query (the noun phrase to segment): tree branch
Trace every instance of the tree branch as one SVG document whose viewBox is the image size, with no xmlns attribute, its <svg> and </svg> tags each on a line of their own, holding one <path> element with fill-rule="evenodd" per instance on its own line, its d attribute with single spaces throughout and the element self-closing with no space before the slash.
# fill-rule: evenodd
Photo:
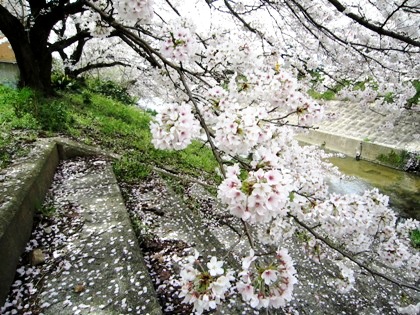
<svg viewBox="0 0 420 315">
<path fill-rule="evenodd" d="M 178 73 L 189 97 L 194 106 L 197 116 L 201 125 L 205 132 L 211 148 L 214 155 L 219 165 L 220 170 L 223 175 L 224 178 L 226 178 L 226 174 L 223 166 L 223 162 L 217 149 L 211 137 L 210 131 L 209 130 L 201 113 L 189 87 L 186 81 L 184 73 L 180 70 L 178 70 Z"/>
<path fill-rule="evenodd" d="M 413 39 L 407 36 L 394 32 L 383 29 L 382 26 L 377 26 L 368 22 L 368 21 L 361 17 L 353 13 L 349 13 L 345 12 L 347 8 L 337 0 L 328 0 L 338 11 L 344 14 L 350 18 L 366 28 L 375 32 L 381 35 L 387 36 L 398 40 L 404 42 L 408 44 L 416 47 L 420 47 L 420 42 Z"/>
<path fill-rule="evenodd" d="M 289 216 L 293 218 L 297 223 L 299 225 L 325 244 L 342 255 L 357 265 L 371 274 L 371 275 L 380 277 L 388 281 L 401 287 L 408 288 L 420 292 L 420 289 L 412 285 L 406 284 L 398 281 L 389 277 L 370 268 L 353 258 L 351 255 L 337 247 L 328 240 L 317 233 L 310 227 L 301 221 L 295 216 L 289 213 Z"/>
<path fill-rule="evenodd" d="M 89 64 L 81 68 L 71 71 L 71 74 L 75 77 L 76 77 L 82 73 L 88 71 L 95 69 L 106 68 L 107 68 L 119 65 L 126 67 L 130 67 L 132 65 L 118 61 L 116 61 L 107 63 L 106 62 L 102 63 Z"/>
<path fill-rule="evenodd" d="M 233 16 L 239 20 L 245 27 L 253 33 L 257 34 L 271 46 L 275 46 L 274 45 L 271 41 L 267 39 L 263 33 L 258 30 L 254 28 L 241 17 L 232 7 L 227 0 L 224 0 L 224 2 L 226 6 Z"/>
</svg>

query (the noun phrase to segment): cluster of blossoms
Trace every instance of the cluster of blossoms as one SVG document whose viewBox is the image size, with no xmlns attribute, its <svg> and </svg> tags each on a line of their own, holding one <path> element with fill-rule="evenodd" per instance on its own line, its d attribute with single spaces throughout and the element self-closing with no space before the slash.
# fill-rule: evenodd
<svg viewBox="0 0 420 315">
<path fill-rule="evenodd" d="M 250 255 L 244 258 L 242 262 L 243 271 L 240 274 L 241 279 L 237 286 L 237 290 L 242 296 L 243 300 L 249 303 L 252 307 L 257 309 L 264 308 L 280 308 L 286 306 L 286 303 L 292 299 L 293 286 L 298 282 L 295 276 L 296 271 L 292 261 L 286 249 L 277 250 L 276 257 L 276 261 L 267 265 L 261 265 L 256 262 L 256 258 L 252 249 Z"/>
<path fill-rule="evenodd" d="M 212 106 L 202 109 L 208 119 L 206 121 L 215 131 L 215 142 L 221 149 L 230 154 L 245 155 L 258 146 L 262 146 L 272 139 L 277 130 L 274 126 L 286 123 L 292 123 L 296 125 L 311 126 L 324 119 L 324 108 L 299 91 L 300 87 L 297 81 L 288 72 L 267 68 L 247 70 L 242 74 L 234 74 L 230 79 L 228 84 L 224 89 L 218 86 L 211 88 L 206 94 Z M 295 119 L 290 120 L 291 113 Z M 287 117 L 288 121 L 281 117 Z"/>
<path fill-rule="evenodd" d="M 196 250 L 194 255 L 187 257 L 187 262 L 181 271 L 181 283 L 182 287 L 179 296 L 184 298 L 183 303 L 193 304 L 193 311 L 197 314 L 216 308 L 229 294 L 233 294 L 234 287 L 245 302 L 255 309 L 266 308 L 280 308 L 286 306 L 286 303 L 292 299 L 293 286 L 298 282 L 295 276 L 296 271 L 291 258 L 286 249 L 281 249 L 276 252 L 275 260 L 269 264 L 264 264 L 258 262 L 253 250 L 250 250 L 250 255 L 242 259 L 242 270 L 238 275 L 238 280 L 235 287 L 231 284 L 236 281 L 233 271 L 223 269 L 224 262 L 219 260 L 215 257 L 211 257 L 210 261 L 204 266 L 199 260 L 199 254 Z"/>
<path fill-rule="evenodd" d="M 109 27 L 105 26 L 100 23 L 92 23 L 90 26 L 90 34 L 96 38 L 106 38 L 111 34 L 111 30 Z"/>
<path fill-rule="evenodd" d="M 175 30 L 170 32 L 169 36 L 162 42 L 160 51 L 165 58 L 169 58 L 177 61 L 184 62 L 194 57 L 195 54 L 198 50 L 198 46 L 195 39 L 188 28 L 179 27 Z"/>
<path fill-rule="evenodd" d="M 192 112 L 190 105 L 186 104 L 179 105 L 174 103 L 166 104 L 159 107 L 157 116 L 155 118 L 155 122 L 151 123 L 150 127 L 153 137 L 152 142 L 157 149 L 171 149 L 180 150 L 186 148 L 191 142 L 193 138 L 198 135 L 200 128 L 199 123 L 195 118 Z"/>
<path fill-rule="evenodd" d="M 366 192 L 363 196 L 329 194 L 324 174 L 332 170 L 322 161 L 323 157 L 319 150 L 300 147 L 293 138 L 295 132 L 291 126 L 312 126 L 324 118 L 324 108 L 305 95 L 299 81 L 292 75 L 275 63 L 260 65 L 261 58 L 254 57 L 253 43 L 237 46 L 229 44 L 227 48 L 212 44 L 209 38 L 204 49 L 207 57 L 199 60 L 209 68 L 215 67 L 223 79 L 208 82 L 211 88 L 201 86 L 196 80 L 190 87 L 197 97 L 194 104 L 204 119 L 213 143 L 217 148 L 221 158 L 242 163 L 227 167 L 225 178 L 218 189 L 218 197 L 227 207 L 231 214 L 254 226 L 259 241 L 268 244 L 276 244 L 297 234 L 297 220 L 316 228 L 318 233 L 335 244 L 342 244 L 347 253 L 362 253 L 366 260 L 379 258 L 392 267 L 403 266 L 414 272 L 418 272 L 419 256 L 411 253 L 407 239 L 401 241 L 401 236 L 418 227 L 412 225 L 401 233 L 396 230 L 396 217 L 387 205 L 387 199 L 376 192 Z M 235 287 L 246 302 L 255 308 L 283 307 L 291 298 L 295 272 L 287 251 L 278 251 L 278 261 L 270 265 L 257 264 L 253 251 L 244 261 L 241 280 Z M 196 256 L 182 270 L 183 285 L 181 295 L 186 303 L 193 304 L 195 312 L 200 313 L 216 308 L 231 287 L 232 275 L 221 270 L 222 263 L 213 257 L 205 270 L 195 268 Z M 185 111 L 191 114 L 179 116 L 177 104 L 163 107 L 152 126 L 153 142 L 157 148 L 183 149 L 198 132 L 198 124 L 191 113 L 191 107 Z M 174 31 L 163 31 L 170 34 L 162 44 L 160 51 L 163 57 L 176 61 L 181 61 L 185 67 L 193 67 L 192 63 L 186 64 L 197 52 L 197 44 L 189 28 L 175 26 Z M 310 237 L 304 240 L 304 251 L 309 258 L 319 262 L 329 254 L 328 245 L 316 238 Z M 355 281 L 353 270 L 338 262 L 340 273 L 337 280 L 332 282 L 340 293 L 347 293 L 354 287 Z M 374 100 L 377 96 L 373 91 L 365 90 L 366 99 Z M 236 52 L 229 61 L 224 60 L 227 51 Z M 187 115 L 192 117 L 188 127 L 182 120 L 187 120 Z M 213 270 L 219 265 L 219 273 Z"/>
<path fill-rule="evenodd" d="M 289 239 L 294 235 L 296 230 L 296 226 L 293 221 L 293 218 L 285 217 L 280 217 L 280 216 L 273 220 L 266 225 L 265 228 L 257 230 L 258 240 L 263 244 L 272 244 L 281 243 L 285 240 Z"/>
<path fill-rule="evenodd" d="M 227 153 L 235 155 L 247 155 L 251 150 L 254 147 L 261 143 L 268 141 L 272 136 L 271 125 L 263 122 L 263 119 L 268 115 L 262 110 L 257 111 L 253 108 L 246 108 L 240 111 L 234 109 L 239 107 L 229 103 L 224 105 L 227 106 L 231 105 L 229 110 L 222 113 L 218 118 L 215 127 L 215 141 L 218 146 Z"/>
<path fill-rule="evenodd" d="M 230 30 L 227 32 L 220 32 L 215 36 L 208 40 L 208 44 L 205 53 L 209 57 L 208 64 L 210 68 L 226 62 L 226 56 L 229 56 L 229 63 L 235 68 L 241 71 L 254 67 L 258 61 L 258 49 L 255 49 L 255 46 L 258 42 L 258 38 L 255 34 L 243 32 L 237 32 Z"/>
<path fill-rule="evenodd" d="M 310 259 L 315 262 L 320 263 L 325 257 L 326 259 L 326 254 L 324 249 L 323 247 L 323 243 L 319 240 L 315 238 L 311 237 L 306 237 L 306 235 L 305 234 L 305 239 L 303 243 L 303 250 L 308 257 Z"/>
<path fill-rule="evenodd" d="M 308 102 L 301 103 L 301 105 L 296 107 L 296 112 L 298 116 L 298 124 L 302 126 L 312 126 L 318 122 L 321 121 L 324 116 L 324 111 L 323 107 L 316 103 L 312 101 L 306 101 Z"/>
<path fill-rule="evenodd" d="M 153 15 L 153 11 L 152 7 L 153 3 L 153 0 L 118 0 L 117 5 L 118 13 L 121 18 L 128 21 L 140 21 L 145 22 L 150 21 Z"/>
<path fill-rule="evenodd" d="M 246 179 L 242 180 L 238 164 L 227 168 L 226 178 L 221 184 L 218 189 L 218 196 L 223 203 L 227 204 L 231 213 L 245 221 L 256 223 L 268 222 L 273 218 L 279 215 L 285 215 L 284 210 L 286 209 L 285 205 L 288 199 L 290 191 L 292 190 L 292 179 L 288 174 L 284 174 L 274 168 L 266 171 L 261 168 L 256 171 L 249 172 Z"/>
<path fill-rule="evenodd" d="M 222 269 L 223 267 L 224 261 L 218 261 L 214 255 L 204 267 L 199 260 L 199 254 L 196 250 L 194 254 L 195 255 L 187 257 L 187 263 L 183 265 L 180 275 L 182 288 L 179 297 L 184 297 L 183 303 L 193 304 L 193 311 L 197 314 L 201 314 L 205 311 L 208 311 L 217 307 L 225 298 L 228 294 L 231 287 L 231 283 L 234 279 L 232 271 Z"/>
<path fill-rule="evenodd" d="M 358 195 L 338 195 L 334 194 L 326 201 L 317 205 L 312 215 L 316 216 L 316 222 L 321 222 L 323 229 L 328 232 L 329 237 L 333 237 L 340 243 L 345 244 L 347 250 L 355 253 L 367 251 L 371 250 L 375 248 L 378 254 L 387 265 L 397 268 L 405 264 L 411 265 L 409 261 L 415 261 L 419 262 L 420 256 L 411 254 L 409 249 L 408 230 L 402 227 L 399 228 L 402 233 L 398 233 L 395 228 L 397 221 L 397 215 L 387 206 L 388 202 L 388 197 L 380 194 L 377 189 L 365 192 L 362 196 Z M 411 230 L 419 228 L 418 224 L 412 223 L 416 221 L 408 221 L 405 225 L 410 225 Z M 405 238 L 400 236 L 405 233 Z"/>
</svg>

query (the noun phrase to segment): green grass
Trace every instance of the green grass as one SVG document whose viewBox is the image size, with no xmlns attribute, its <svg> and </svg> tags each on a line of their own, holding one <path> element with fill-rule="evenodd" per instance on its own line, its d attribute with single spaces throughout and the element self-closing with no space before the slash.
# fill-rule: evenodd
<svg viewBox="0 0 420 315">
<path fill-rule="evenodd" d="M 396 168 L 403 169 L 410 157 L 410 154 L 406 151 L 402 150 L 400 153 L 396 153 L 393 149 L 389 154 L 381 154 L 377 156 L 377 160 L 387 165 L 388 165 L 392 166 Z"/>
<path fill-rule="evenodd" d="M 59 95 L 53 98 L 45 99 L 27 89 L 17 91 L 0 86 L 0 131 L 2 136 L 0 142 L 0 168 L 7 166 L 17 154 L 11 148 L 19 147 L 25 137 L 31 139 L 42 136 L 62 135 L 90 145 L 96 145 L 121 155 L 123 157 L 114 163 L 114 169 L 117 176 L 126 181 L 134 182 L 146 177 L 154 165 L 181 174 L 185 174 L 195 177 L 202 177 L 214 181 L 221 180 L 215 175 L 216 162 L 209 149 L 196 140 L 186 149 L 182 151 L 164 151 L 155 149 L 151 143 L 149 124 L 153 118 L 151 114 L 136 107 L 125 104 L 87 89 L 79 91 L 61 91 Z"/>
<path fill-rule="evenodd" d="M 328 90 L 322 93 L 315 91 L 317 90 L 311 89 L 306 92 L 313 98 L 317 100 L 334 100 L 336 97 L 336 92 L 332 91 L 333 90 Z"/>
<path fill-rule="evenodd" d="M 19 111 L 19 104 L 23 104 L 28 101 L 28 97 L 31 91 L 25 90 L 19 92 L 0 85 L 0 169 L 7 167 L 16 158 L 24 155 L 28 153 L 27 144 L 33 142 L 41 131 L 40 124 L 32 114 Z"/>
<path fill-rule="evenodd" d="M 411 231 L 410 236 L 411 244 L 412 244 L 414 248 L 420 249 L 420 230 L 418 229 Z"/>
</svg>

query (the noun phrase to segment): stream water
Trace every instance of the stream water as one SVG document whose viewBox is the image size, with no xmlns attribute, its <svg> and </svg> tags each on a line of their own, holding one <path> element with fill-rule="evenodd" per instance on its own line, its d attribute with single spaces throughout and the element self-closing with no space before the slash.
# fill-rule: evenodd
<svg viewBox="0 0 420 315">
<path fill-rule="evenodd" d="M 414 218 L 420 221 L 420 176 L 400 171 L 376 164 L 361 160 L 359 161 L 353 158 L 347 157 L 342 158 L 334 157 L 328 160 L 338 167 L 342 173 L 352 177 L 350 180 L 344 179 L 333 176 L 329 179 L 330 183 L 331 191 L 339 193 L 360 193 L 375 186 L 384 194 L 390 196 L 390 206 L 399 212 L 401 216 Z"/>
</svg>

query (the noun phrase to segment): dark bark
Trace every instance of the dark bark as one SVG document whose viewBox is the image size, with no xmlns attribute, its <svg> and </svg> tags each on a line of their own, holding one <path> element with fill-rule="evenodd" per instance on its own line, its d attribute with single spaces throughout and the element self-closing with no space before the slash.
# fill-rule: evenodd
<svg viewBox="0 0 420 315">
<path fill-rule="evenodd" d="M 44 91 L 45 89 L 44 83 L 40 79 L 40 68 L 29 41 L 29 34 L 25 31 L 24 27 L 18 19 L 9 13 L 10 12 L 0 4 L 0 29 L 8 39 L 13 49 L 20 72 L 20 84 L 23 86 L 28 86 L 38 90 Z"/>
<path fill-rule="evenodd" d="M 107 68 L 117 66 L 117 65 L 126 67 L 130 67 L 130 65 L 126 63 L 118 61 L 116 61 L 107 63 L 105 62 L 101 63 L 89 64 L 81 68 L 77 69 L 76 69 L 68 73 L 69 77 L 73 77 L 74 78 L 83 73 L 91 70 L 96 69 Z"/>
<path fill-rule="evenodd" d="M 55 51 L 59 53 L 63 61 L 63 62 L 71 64 L 73 66 L 79 62 L 82 56 L 83 50 L 85 45 L 88 40 L 92 38 L 88 31 L 81 29 L 77 24 L 75 25 L 77 32 L 75 35 L 64 40 L 56 42 L 50 45 L 50 49 L 52 52 Z M 63 50 L 74 43 L 78 43 L 77 44 L 76 48 L 69 57 Z M 70 77 L 74 78 L 78 75 L 68 67 L 66 65 L 65 70 L 65 74 Z"/>
<path fill-rule="evenodd" d="M 45 1 L 33 0 L 29 2 L 32 17 L 36 17 L 31 20 L 31 26 L 27 28 L 23 25 L 21 21 L 12 15 L 4 6 L 0 5 L 0 29 L 8 39 L 15 54 L 17 63 L 20 71 L 20 85 L 29 87 L 47 94 L 51 94 L 52 50 L 48 42 L 48 38 L 55 24 L 60 21 L 65 19 L 68 15 L 83 11 L 83 1 L 78 1 L 71 3 L 67 0 L 61 0 L 52 4 Z"/>
</svg>

